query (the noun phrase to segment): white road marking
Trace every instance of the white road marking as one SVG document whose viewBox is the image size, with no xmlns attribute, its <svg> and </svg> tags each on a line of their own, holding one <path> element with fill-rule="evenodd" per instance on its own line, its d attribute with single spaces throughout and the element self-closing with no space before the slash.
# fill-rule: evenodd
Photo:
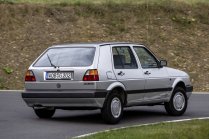
<svg viewBox="0 0 209 139">
<path fill-rule="evenodd" d="M 123 127 L 112 129 L 111 130 L 117 130 L 127 128 L 133 127 L 137 127 L 151 125 L 155 125 L 163 122 L 164 123 L 173 123 L 177 122 L 188 121 L 196 119 L 202 119 L 200 120 L 205 119 L 209 119 L 209 117 L 200 117 L 202 118 L 197 118 L 185 119 L 177 120 L 165 121 L 153 123 L 146 124 L 136 125 Z M 110 130 L 102 130 L 104 131 L 95 132 L 87 134 L 81 135 L 74 137 L 72 138 L 79 138 L 88 136 L 96 134 L 100 132 L 109 132 Z"/>
</svg>

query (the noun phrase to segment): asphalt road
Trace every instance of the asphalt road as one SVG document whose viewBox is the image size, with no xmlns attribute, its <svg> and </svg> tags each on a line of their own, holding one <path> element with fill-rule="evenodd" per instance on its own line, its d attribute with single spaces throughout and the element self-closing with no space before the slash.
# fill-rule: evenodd
<svg viewBox="0 0 209 139">
<path fill-rule="evenodd" d="M 7 91 L 1 91 L 0 94 L 0 139 L 64 139 L 69 138 L 80 135 L 94 132 L 104 130 L 133 125 L 173 120 L 193 118 L 202 117 L 209 117 L 209 94 L 193 94 L 189 100 L 188 108 L 184 115 L 179 117 L 168 116 L 163 106 L 154 106 L 150 107 L 146 106 L 142 106 L 126 108 L 124 110 L 124 115 L 122 119 L 119 124 L 115 125 L 109 125 L 105 124 L 100 115 L 100 110 L 86 111 L 71 111 L 57 110 L 54 116 L 50 119 L 39 119 L 35 114 L 32 108 L 28 107 L 21 97 L 21 93 L 18 91 L 9 92 Z"/>
</svg>

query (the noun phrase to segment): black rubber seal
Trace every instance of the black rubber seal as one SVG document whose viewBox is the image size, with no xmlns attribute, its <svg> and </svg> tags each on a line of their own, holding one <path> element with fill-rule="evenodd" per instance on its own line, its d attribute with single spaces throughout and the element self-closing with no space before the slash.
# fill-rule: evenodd
<svg viewBox="0 0 209 139">
<path fill-rule="evenodd" d="M 186 85 L 186 92 L 192 92 L 193 90 L 193 86 L 189 85 Z"/>
</svg>

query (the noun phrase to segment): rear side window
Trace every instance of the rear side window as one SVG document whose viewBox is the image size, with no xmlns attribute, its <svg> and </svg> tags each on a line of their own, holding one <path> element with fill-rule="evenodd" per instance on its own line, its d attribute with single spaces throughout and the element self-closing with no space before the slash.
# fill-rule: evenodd
<svg viewBox="0 0 209 139">
<path fill-rule="evenodd" d="M 95 48 L 91 47 L 87 47 L 89 48 L 54 48 L 50 49 L 39 59 L 38 60 L 34 65 L 34 67 L 50 67 L 51 65 L 49 59 L 50 58 L 51 61 L 53 65 L 61 67 L 79 67 L 88 66 L 92 65 L 94 57 L 95 52 Z M 49 56 L 49 58 L 47 57 Z"/>
<path fill-rule="evenodd" d="M 130 48 L 131 47 L 122 46 L 124 47 L 113 47 L 112 49 L 113 55 L 114 65 L 115 69 L 134 69 L 138 68 L 136 62 L 136 61 Z"/>
</svg>

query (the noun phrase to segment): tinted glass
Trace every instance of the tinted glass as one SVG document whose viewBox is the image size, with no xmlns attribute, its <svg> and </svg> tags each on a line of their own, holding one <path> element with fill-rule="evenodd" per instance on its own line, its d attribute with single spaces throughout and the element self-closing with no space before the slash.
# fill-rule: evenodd
<svg viewBox="0 0 209 139">
<path fill-rule="evenodd" d="M 51 65 L 49 60 L 47 56 L 48 53 L 48 55 L 51 60 L 52 64 L 56 65 L 54 66 L 65 67 L 77 67 L 88 66 L 92 65 L 95 52 L 95 48 L 91 48 L 91 47 L 89 48 L 58 48 L 50 49 L 33 65 L 36 67 L 50 67 Z"/>
<path fill-rule="evenodd" d="M 112 48 L 113 52 L 114 65 L 115 69 L 124 69 L 122 68 L 129 69 L 136 69 L 137 67 L 137 65 L 134 57 L 130 48 L 128 47 L 114 47 Z"/>
<path fill-rule="evenodd" d="M 134 47 L 134 49 L 140 61 L 142 68 L 154 68 L 158 67 L 157 63 L 153 55 L 148 52 L 145 48 L 141 47 Z"/>
</svg>

